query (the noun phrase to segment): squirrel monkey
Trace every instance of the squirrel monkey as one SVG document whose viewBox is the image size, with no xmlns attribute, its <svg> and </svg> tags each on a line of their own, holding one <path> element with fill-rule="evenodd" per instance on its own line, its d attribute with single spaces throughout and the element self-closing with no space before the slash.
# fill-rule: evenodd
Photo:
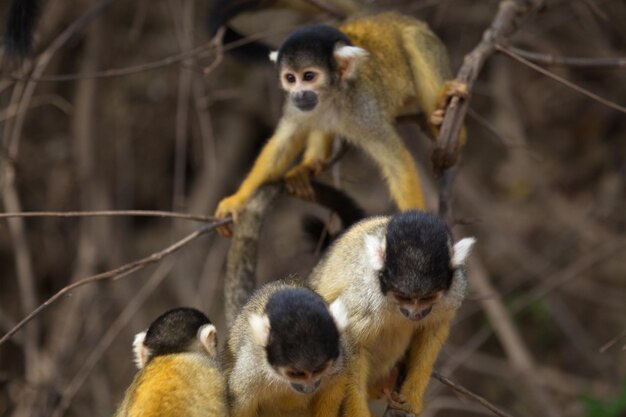
<svg viewBox="0 0 626 417">
<path fill-rule="evenodd" d="M 136 365 L 140 370 L 129 387 L 115 417 L 159 417 L 163 416 L 208 417 L 227 417 L 226 383 L 216 360 L 217 348 L 216 330 L 207 317 L 199 311 L 191 308 L 177 308 L 166 312 L 157 318 L 146 331 L 136 335 L 133 346 Z"/>
<path fill-rule="evenodd" d="M 229 398 L 230 416 L 235 417 L 313 416 L 320 417 L 332 417 L 338 415 L 342 399 L 345 376 L 343 369 L 347 353 L 341 333 L 346 324 L 345 312 L 341 300 L 328 306 L 320 296 L 313 291 L 295 282 L 277 281 L 265 285 L 256 291 L 235 320 L 231 329 L 224 356 Z"/>
<path fill-rule="evenodd" d="M 223 199 L 215 210 L 217 218 L 233 214 L 234 219 L 250 197 L 260 185 L 284 178 L 291 192 L 304 197 L 313 195 L 307 181 L 311 174 L 319 173 L 329 157 L 333 138 L 337 135 L 365 151 L 377 164 L 388 185 L 391 196 L 400 210 L 426 208 L 415 163 L 394 127 L 395 117 L 418 108 L 422 110 L 432 131 L 436 136 L 442 119 L 441 113 L 449 94 L 461 94 L 462 86 L 444 80 L 451 78 L 445 47 L 423 22 L 391 12 L 349 20 L 335 28 L 323 25 L 307 26 L 293 32 L 270 58 L 276 63 L 282 88 L 288 93 L 282 116 L 274 133 L 261 152 L 252 169 L 235 194 Z M 304 150 L 301 162 L 289 169 L 289 165 Z M 231 236 L 230 228 L 224 225 L 219 231 L 223 236 Z"/>
<path fill-rule="evenodd" d="M 423 396 L 439 351 L 448 335 L 450 324 L 464 296 L 466 282 L 462 268 L 475 240 L 469 237 L 453 244 L 445 223 L 437 215 L 416 211 L 405 211 L 390 217 L 374 217 L 358 223 L 338 239 L 314 269 L 309 279 L 312 286 L 327 302 L 342 301 L 349 315 L 346 333 L 355 352 L 347 372 L 350 378 L 347 384 L 349 388 L 343 406 L 347 416 L 359 415 L 367 401 L 366 392 L 389 384 L 388 378 L 396 373 L 395 366 L 400 361 L 404 362 L 406 374 L 399 392 L 385 390 L 389 405 L 388 414 L 398 416 L 421 413 L 423 406 Z"/>
</svg>

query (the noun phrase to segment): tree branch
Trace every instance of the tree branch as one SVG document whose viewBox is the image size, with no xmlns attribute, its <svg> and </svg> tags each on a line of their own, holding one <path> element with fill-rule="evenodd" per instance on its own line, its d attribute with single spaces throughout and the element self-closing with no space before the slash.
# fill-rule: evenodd
<svg viewBox="0 0 626 417">
<path fill-rule="evenodd" d="M 460 385 L 459 385 L 448 378 L 442 375 L 438 371 L 433 371 L 432 376 L 443 384 L 451 388 L 455 391 L 478 402 L 479 403 L 499 417 L 513 417 L 512 415 L 500 409 L 496 406 L 491 403 L 484 398 L 480 396 Z"/>
<path fill-rule="evenodd" d="M 52 212 L 45 211 L 37 212 L 20 212 L 0 213 L 0 219 L 6 218 L 27 217 L 59 217 L 63 218 L 82 217 L 117 217 L 126 216 L 149 217 L 173 218 L 201 222 L 213 222 L 217 220 L 214 216 L 196 215 L 183 213 L 163 211 L 141 210 L 105 210 L 103 211 L 82 211 Z"/>
<path fill-rule="evenodd" d="M 626 107 L 620 105 L 603 98 L 595 94 L 590 91 L 579 86 L 533 63 L 512 51 L 511 49 L 501 44 L 497 44 L 496 49 L 511 58 L 548 77 L 604 105 L 618 111 L 626 114 Z"/>
<path fill-rule="evenodd" d="M 213 231 L 220 226 L 232 222 L 232 219 L 228 218 L 204 226 L 162 250 L 154 253 L 141 259 L 125 264 L 118 268 L 79 280 L 63 288 L 47 300 L 33 311 L 8 332 L 0 339 L 0 345 L 6 342 L 12 336 L 40 313 L 62 297 L 74 289 L 87 284 L 105 280 L 116 280 L 149 266 L 176 252 L 189 243 L 201 236 Z"/>
<path fill-rule="evenodd" d="M 499 9 L 490 26 L 484 33 L 481 41 L 464 59 L 463 64 L 458 73 L 456 81 L 467 84 L 467 88 L 470 92 L 486 60 L 495 53 L 497 44 L 501 43 L 515 33 L 524 19 L 544 6 L 545 0 L 504 0 L 500 2 Z M 441 174 L 445 170 L 456 164 L 458 159 L 459 141 L 459 136 L 468 107 L 469 99 L 456 96 L 451 98 L 446 110 L 443 122 L 432 157 L 435 173 Z M 450 182 L 447 186 L 452 186 Z"/>
<path fill-rule="evenodd" d="M 506 49 L 511 52 L 530 61 L 541 64 L 548 65 L 564 66 L 582 68 L 626 68 L 626 57 L 605 58 L 565 57 L 548 54 L 539 53 L 532 51 L 525 50 L 520 48 L 508 45 Z"/>
</svg>

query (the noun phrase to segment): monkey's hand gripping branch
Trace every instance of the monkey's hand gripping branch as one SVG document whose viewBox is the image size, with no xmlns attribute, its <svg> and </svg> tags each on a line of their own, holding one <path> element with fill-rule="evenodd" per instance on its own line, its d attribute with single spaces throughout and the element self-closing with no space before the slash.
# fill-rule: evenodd
<svg viewBox="0 0 626 417">
<path fill-rule="evenodd" d="M 324 163 L 321 161 L 315 161 L 310 163 L 304 163 L 296 165 L 288 171 L 284 178 L 286 188 L 289 193 L 299 198 L 309 201 L 315 201 L 315 193 L 311 183 L 311 179 L 319 176 L 324 168 Z"/>
</svg>

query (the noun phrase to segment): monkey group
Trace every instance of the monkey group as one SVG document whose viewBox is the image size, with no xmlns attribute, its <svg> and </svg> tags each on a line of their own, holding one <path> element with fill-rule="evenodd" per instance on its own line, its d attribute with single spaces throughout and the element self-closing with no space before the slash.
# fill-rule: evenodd
<svg viewBox="0 0 626 417">
<path fill-rule="evenodd" d="M 425 392 L 432 369 L 465 293 L 466 282 L 463 269 L 474 239 L 467 238 L 454 242 L 443 219 L 427 211 L 415 163 L 394 127 L 396 116 L 420 109 L 432 134 L 436 137 L 449 95 L 465 94 L 463 86 L 452 82 L 444 46 L 423 22 L 391 12 L 350 19 L 337 27 L 322 25 L 305 26 L 289 35 L 280 48 L 269 56 L 277 67 L 280 84 L 287 94 L 281 120 L 237 192 L 219 203 L 215 215 L 219 218 L 232 216 L 236 228 L 222 226 L 219 233 L 233 239 L 234 260 L 249 266 L 264 215 L 271 199 L 259 197 L 264 203 L 254 202 L 265 185 L 282 180 L 288 192 L 302 198 L 316 199 L 319 188 L 312 180 L 330 160 L 333 141 L 338 137 L 363 150 L 377 165 L 400 212 L 392 215 L 366 218 L 348 228 L 331 245 L 307 278 L 291 277 L 254 288 L 254 268 L 248 270 L 241 281 L 226 283 L 227 317 L 231 320 L 227 340 L 220 355 L 215 356 L 214 331 L 186 309 L 188 323 L 164 332 L 163 347 L 156 349 L 150 329 L 162 326 L 157 318 L 144 337 L 138 337 L 139 362 L 145 364 L 126 394 L 117 416 L 135 415 L 151 378 L 160 378 L 174 367 L 191 380 L 194 368 L 203 372 L 189 396 L 194 402 L 181 403 L 179 411 L 164 415 L 194 415 L 198 409 L 236 417 L 304 416 L 317 417 L 370 417 L 369 399 L 384 398 L 388 405 L 385 417 L 417 416 L 423 409 Z M 210 393 L 211 404 L 205 403 L 204 393 Z M 150 367 L 162 370 L 151 376 Z"/>
<path fill-rule="evenodd" d="M 388 405 L 385 417 L 417 416 L 424 408 L 424 395 L 437 355 L 447 337 L 452 320 L 463 299 L 466 285 L 463 268 L 475 239 L 469 237 L 455 242 L 442 218 L 424 211 L 426 207 L 416 164 L 394 127 L 397 116 L 420 110 L 433 137 L 437 135 L 450 96 L 468 94 L 464 86 L 452 81 L 445 47 L 424 22 L 391 11 L 351 18 L 336 26 L 319 25 L 305 26 L 289 35 L 278 50 L 269 54 L 277 69 L 280 85 L 286 94 L 282 118 L 236 193 L 220 201 L 214 215 L 219 218 L 232 216 L 235 226 L 222 225 L 220 235 L 235 238 L 231 250 L 242 252 L 241 261 L 256 241 L 267 204 L 256 210 L 254 200 L 267 184 L 282 182 L 289 193 L 305 199 L 317 199 L 322 189 L 312 181 L 330 161 L 333 141 L 341 139 L 361 150 L 375 162 L 399 211 L 393 215 L 365 218 L 350 227 L 334 240 L 308 277 L 291 277 L 254 288 L 254 268 L 248 268 L 244 281 L 226 284 L 228 332 L 225 344 L 219 352 L 215 328 L 204 314 L 188 307 L 167 311 L 134 339 L 134 356 L 139 370 L 119 407 L 115 417 L 229 416 L 236 417 L 370 417 L 369 398 L 384 398 Z M 7 46 L 24 52 L 30 48 L 34 23 L 39 10 L 39 0 L 12 0 L 10 11 L 20 18 L 7 27 Z M 299 0 L 264 0 L 232 1 L 218 0 L 215 19 L 221 24 L 242 11 L 269 5 L 292 5 Z M 338 0 L 330 3 L 349 14 L 361 9 L 358 0 Z M 337 212 L 346 212 L 351 200 L 342 199 Z M 345 214 L 345 226 L 354 222 L 353 216 Z"/>
</svg>

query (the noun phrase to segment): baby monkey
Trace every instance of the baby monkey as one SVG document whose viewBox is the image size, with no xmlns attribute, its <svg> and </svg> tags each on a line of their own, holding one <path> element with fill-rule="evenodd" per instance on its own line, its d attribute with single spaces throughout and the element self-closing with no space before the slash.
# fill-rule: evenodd
<svg viewBox="0 0 626 417">
<path fill-rule="evenodd" d="M 193 417 L 222 417 L 227 415 L 226 384 L 216 360 L 217 342 L 215 328 L 204 314 L 194 308 L 177 308 L 166 312 L 157 318 L 146 331 L 136 335 L 133 346 L 136 365 L 140 370 L 129 387 L 115 417 L 174 417 L 178 416 Z"/>
<path fill-rule="evenodd" d="M 255 292 L 236 319 L 231 330 L 225 353 L 225 370 L 228 382 L 230 412 L 232 417 L 314 416 L 319 417 L 337 416 L 342 398 L 343 370 L 346 352 L 341 332 L 346 324 L 345 312 L 340 301 L 329 307 L 319 295 L 295 282 L 278 281 L 265 285 Z"/>
<path fill-rule="evenodd" d="M 236 193 L 222 200 L 216 210 L 216 217 L 233 216 L 236 222 L 238 212 L 258 187 L 264 183 L 284 179 L 289 190 L 300 197 L 313 198 L 309 181 L 311 174 L 319 174 L 330 156 L 333 137 L 340 136 L 369 155 L 378 166 L 388 185 L 391 196 L 400 210 L 426 208 L 415 163 L 394 127 L 395 117 L 421 109 L 433 133 L 437 135 L 446 101 L 450 95 L 465 94 L 463 85 L 444 81 L 451 78 L 445 47 L 423 22 L 390 12 L 350 20 L 337 28 L 321 25 L 304 27 L 291 34 L 270 58 L 276 63 L 282 88 L 287 92 L 283 113 L 275 132 L 264 147 L 250 172 Z M 304 150 L 301 162 L 289 169 L 290 164 Z M 232 233 L 227 225 L 218 230 L 227 237 Z"/>
<path fill-rule="evenodd" d="M 416 211 L 407 211 L 388 217 L 374 217 L 358 223 L 337 240 L 313 271 L 310 278 L 311 285 L 328 302 L 342 301 L 348 313 L 346 336 L 351 342 L 355 357 L 346 371 L 349 376 L 348 387 L 356 387 L 349 390 L 343 405 L 346 415 L 364 415 L 367 405 L 366 393 L 382 387 L 391 408 L 386 415 L 400 416 L 421 413 L 423 406 L 423 396 L 439 351 L 448 335 L 450 324 L 463 298 L 466 284 L 462 268 L 475 239 L 467 238 L 453 244 L 445 223 L 437 215 Z M 398 392 L 394 392 L 396 365 L 403 362 L 406 374 Z"/>
</svg>

